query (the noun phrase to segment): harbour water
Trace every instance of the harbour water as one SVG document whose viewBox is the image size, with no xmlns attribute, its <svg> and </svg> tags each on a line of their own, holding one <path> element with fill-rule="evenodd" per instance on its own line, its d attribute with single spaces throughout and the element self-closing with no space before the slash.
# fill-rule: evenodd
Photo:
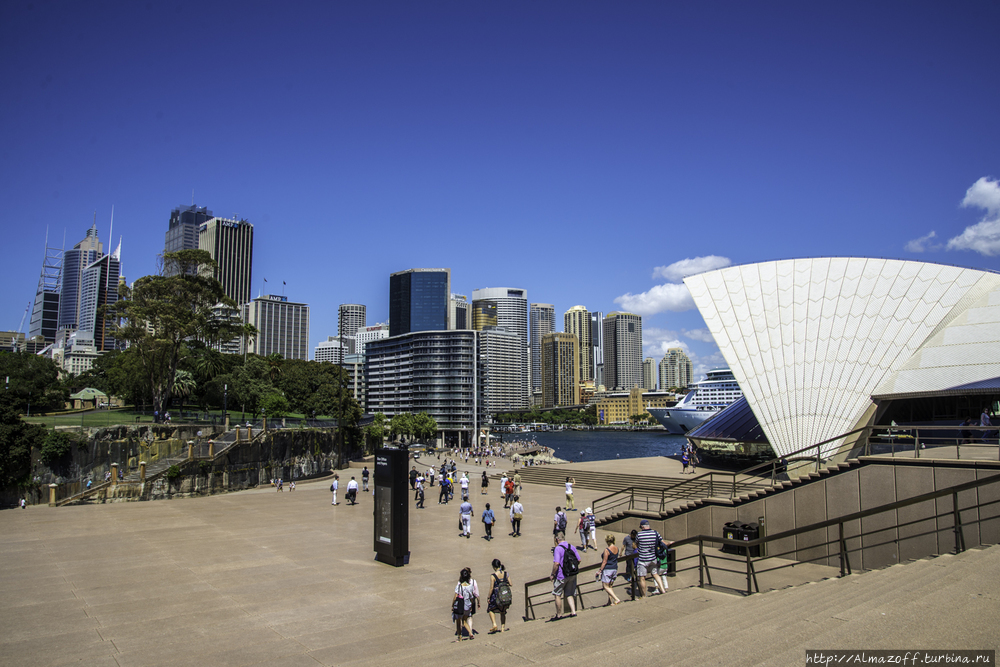
<svg viewBox="0 0 1000 667">
<path fill-rule="evenodd" d="M 544 431 L 521 434 L 504 434 L 504 442 L 535 440 L 538 444 L 552 448 L 556 457 L 568 461 L 587 461 L 658 456 L 679 456 L 686 440 L 683 436 L 671 434 L 664 430 L 642 431 Z"/>
</svg>

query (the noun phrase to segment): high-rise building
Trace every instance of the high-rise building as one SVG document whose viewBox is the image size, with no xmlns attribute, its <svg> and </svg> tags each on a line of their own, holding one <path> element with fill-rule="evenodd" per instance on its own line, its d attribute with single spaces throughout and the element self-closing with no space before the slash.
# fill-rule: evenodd
<svg viewBox="0 0 1000 667">
<path fill-rule="evenodd" d="M 521 401 L 518 409 L 527 409 L 529 402 L 529 373 L 528 302 L 526 290 L 514 288 L 500 287 L 502 288 L 483 288 L 474 290 L 472 294 L 473 307 L 475 312 L 476 303 L 480 301 L 490 301 L 495 303 L 497 310 L 496 325 L 518 335 L 521 340 Z"/>
<path fill-rule="evenodd" d="M 684 388 L 692 384 L 693 378 L 692 363 L 682 348 L 669 348 L 659 363 L 659 369 L 660 389 L 664 391 L 675 388 Z"/>
<path fill-rule="evenodd" d="M 40 336 L 48 343 L 54 343 L 58 324 L 60 294 L 61 290 L 61 274 L 63 251 L 57 248 L 53 248 L 48 245 L 48 237 L 46 233 L 46 244 L 43 265 L 29 324 L 29 338 L 33 339 Z"/>
<path fill-rule="evenodd" d="M 657 389 L 656 383 L 657 379 L 656 368 L 656 361 L 651 357 L 646 357 L 643 362 L 643 382 L 642 387 L 647 390 L 654 391 Z"/>
<path fill-rule="evenodd" d="M 574 406 L 580 404 L 579 343 L 576 334 L 561 332 L 554 332 L 543 335 L 541 342 L 541 365 L 543 408 Z"/>
<path fill-rule="evenodd" d="M 362 328 L 357 331 L 354 337 L 354 352 L 360 355 L 364 355 L 367 343 L 376 340 L 380 340 L 389 337 L 389 325 L 385 323 L 382 323 L 371 326 L 367 326 Z"/>
<path fill-rule="evenodd" d="M 458 294 L 451 294 L 449 302 L 449 330 L 466 330 L 473 329 L 471 304 L 467 300 L 467 296 Z"/>
<path fill-rule="evenodd" d="M 449 329 L 450 269 L 412 269 L 391 274 L 389 290 L 389 315 L 390 337 L 421 331 L 443 331 Z"/>
<path fill-rule="evenodd" d="M 96 221 L 87 232 L 85 238 L 63 254 L 58 320 L 56 329 L 66 329 L 75 330 L 79 328 L 80 318 L 81 290 L 84 270 L 103 255 L 103 246 L 97 237 Z"/>
<path fill-rule="evenodd" d="M 341 365 L 349 355 L 354 353 L 355 341 L 354 337 L 331 336 L 325 341 L 321 341 L 314 350 L 314 361 L 319 362 L 329 362 L 337 365 Z"/>
<path fill-rule="evenodd" d="M 595 381 L 595 387 L 603 383 L 603 313 L 600 311 L 589 313 L 590 321 L 590 328 L 591 356 L 593 368 L 593 377 Z"/>
<path fill-rule="evenodd" d="M 389 418 L 402 413 L 426 413 L 436 421 L 443 444 L 455 447 L 468 447 L 477 442 L 478 427 L 482 420 L 480 397 L 482 388 L 477 360 L 477 333 L 469 330 L 436 330 L 406 333 L 367 343 L 364 361 L 364 375 L 366 379 L 365 412 L 373 413 L 380 412 Z"/>
<path fill-rule="evenodd" d="M 488 327 L 479 332 L 477 349 L 483 388 L 483 400 L 486 412 L 491 415 L 522 408 L 521 381 L 521 340 L 517 334 L 500 327 Z"/>
<path fill-rule="evenodd" d="M 544 335 L 555 331 L 555 309 L 553 304 L 531 303 L 529 309 L 530 343 L 530 369 L 531 391 L 533 395 L 541 392 L 542 384 L 541 359 L 541 342 Z"/>
<path fill-rule="evenodd" d="M 635 314 L 615 311 L 609 314 L 603 321 L 604 373 L 605 385 L 608 390 L 628 390 L 642 385 L 642 317 Z"/>
<path fill-rule="evenodd" d="M 116 303 L 118 299 L 120 271 L 120 246 L 110 255 L 106 255 L 95 261 L 84 270 L 81 283 L 80 319 L 77 328 L 92 335 L 95 349 L 99 352 L 115 349 L 115 341 L 111 334 L 111 325 L 101 314 L 102 307 Z"/>
<path fill-rule="evenodd" d="M 497 327 L 497 306 L 496 302 L 485 300 L 473 302 L 471 309 L 472 315 L 472 330 L 481 331 L 489 327 Z"/>
<path fill-rule="evenodd" d="M 302 303 L 289 302 L 286 296 L 266 295 L 254 299 L 243 306 L 243 318 L 245 322 L 255 327 L 257 331 L 256 336 L 248 340 L 248 352 L 264 356 L 276 353 L 287 359 L 309 360 L 309 305 Z"/>
<path fill-rule="evenodd" d="M 164 254 L 184 250 L 199 249 L 199 231 L 202 224 L 212 219 L 213 215 L 206 207 L 192 206 L 179 206 L 171 212 L 168 229 L 165 236 Z M 172 265 L 167 265 L 163 268 L 167 275 L 172 275 L 175 269 Z"/>
<path fill-rule="evenodd" d="M 342 337 L 347 336 L 354 336 L 358 330 L 366 326 L 366 306 L 359 304 L 341 304 L 338 309 L 338 335 Z"/>
<path fill-rule="evenodd" d="M 245 220 L 232 220 L 214 217 L 202 223 L 199 228 L 199 249 L 208 251 L 217 265 L 214 271 L 214 276 L 221 284 L 226 296 L 234 300 L 241 309 L 251 300 L 251 280 L 253 253 L 253 225 Z"/>
<path fill-rule="evenodd" d="M 564 313 L 564 332 L 576 335 L 578 339 L 579 359 L 578 364 L 581 383 L 590 380 L 594 380 L 594 348 L 592 340 L 592 330 L 591 315 L 584 306 L 578 305 L 571 308 Z"/>
</svg>

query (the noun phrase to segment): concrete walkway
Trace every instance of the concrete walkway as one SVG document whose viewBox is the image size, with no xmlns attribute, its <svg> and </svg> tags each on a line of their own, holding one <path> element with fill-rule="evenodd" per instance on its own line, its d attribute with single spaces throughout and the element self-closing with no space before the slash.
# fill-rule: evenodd
<svg viewBox="0 0 1000 667">
<path fill-rule="evenodd" d="M 780 640 L 781 653 L 804 663 L 804 649 L 854 644 L 836 635 L 819 644 L 809 633 L 781 634 L 782 623 L 800 624 L 804 618 L 823 614 L 827 601 L 815 592 L 783 618 L 781 609 L 789 604 L 778 596 L 845 584 L 839 581 L 744 598 L 695 588 L 605 609 L 586 609 L 575 620 L 521 622 L 524 581 L 548 576 L 553 509 L 563 501 L 562 488 L 525 485 L 523 538 L 511 538 L 502 519 L 492 542 L 484 541 L 481 522 L 473 521 L 474 538 L 458 537 L 458 503 L 437 505 L 437 486 L 427 490 L 425 510 L 410 510 L 411 564 L 397 569 L 373 561 L 371 496 L 361 495 L 359 506 L 331 506 L 328 480 L 298 484 L 297 491 L 278 493 L 269 488 L 201 498 L 58 508 L 38 507 L 0 512 L 0 597 L 0 665 L 18 665 L 290 665 L 387 664 L 444 661 L 451 664 L 512 665 L 571 660 L 599 664 L 664 664 L 669 652 L 682 645 L 691 664 L 767 664 L 765 646 L 754 650 L 759 662 L 736 661 L 754 636 L 755 605 L 767 604 L 768 625 L 760 630 Z M 982 642 L 996 642 L 995 613 L 983 614 L 982 603 L 996 608 L 999 557 L 964 571 L 952 596 L 940 591 L 935 595 L 953 606 L 918 608 L 920 614 L 891 626 L 875 625 L 856 637 L 861 648 L 934 647 L 943 639 L 926 631 L 945 617 L 949 627 L 962 620 L 968 632 L 953 637 L 966 648 L 991 648 Z M 490 622 L 484 610 L 475 615 L 476 641 L 453 644 L 450 604 L 460 568 L 470 566 L 484 594 L 494 556 L 506 563 L 516 592 L 505 635 L 486 635 Z M 479 494 L 479 468 L 469 465 L 476 517 L 488 499 L 501 518 L 506 515 L 495 483 L 488 498 Z M 865 613 L 892 606 L 894 586 L 884 586 Z M 535 612 L 543 619 L 553 612 L 550 602 Z M 583 565 L 598 561 L 599 551 L 585 554 Z M 696 659 L 703 648 L 714 656 L 710 663 Z M 932 584 L 934 577 L 926 576 L 909 588 Z M 342 490 L 353 473 L 341 471 Z M 588 604 L 603 604 L 599 596 L 589 595 Z"/>
</svg>

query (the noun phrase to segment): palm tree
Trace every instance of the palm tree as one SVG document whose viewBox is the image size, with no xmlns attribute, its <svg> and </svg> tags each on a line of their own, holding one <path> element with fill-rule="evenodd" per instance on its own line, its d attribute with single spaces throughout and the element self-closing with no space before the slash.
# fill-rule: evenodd
<svg viewBox="0 0 1000 667">
<path fill-rule="evenodd" d="M 284 358 L 278 353 L 272 353 L 265 358 L 268 365 L 268 372 L 271 383 L 274 384 L 281 373 L 281 365 Z"/>
<path fill-rule="evenodd" d="M 197 384 L 192 373 L 182 369 L 176 370 L 173 387 L 173 392 L 183 398 L 187 398 L 196 388 Z"/>
</svg>

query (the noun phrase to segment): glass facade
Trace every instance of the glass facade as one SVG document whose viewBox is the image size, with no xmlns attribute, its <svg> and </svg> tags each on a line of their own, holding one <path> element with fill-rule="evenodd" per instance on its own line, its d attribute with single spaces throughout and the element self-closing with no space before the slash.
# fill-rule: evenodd
<svg viewBox="0 0 1000 667">
<path fill-rule="evenodd" d="M 396 336 L 419 331 L 439 331 L 448 329 L 450 287 L 450 269 L 414 269 L 390 275 L 390 291 L 389 316 L 390 336 Z"/>
</svg>

